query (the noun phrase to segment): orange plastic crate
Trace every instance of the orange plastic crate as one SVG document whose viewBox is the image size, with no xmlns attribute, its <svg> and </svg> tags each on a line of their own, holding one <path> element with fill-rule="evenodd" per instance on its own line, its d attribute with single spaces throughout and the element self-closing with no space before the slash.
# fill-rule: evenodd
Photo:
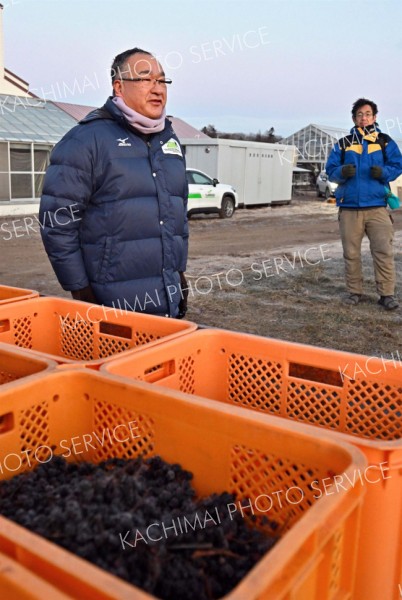
<svg viewBox="0 0 402 600">
<path fill-rule="evenodd" d="M 0 306 L 0 342 L 11 344 L 34 351 L 42 356 L 55 360 L 62 364 L 83 364 L 96 368 L 117 354 L 137 351 L 146 345 L 152 346 L 169 339 L 194 331 L 197 326 L 191 322 L 168 318 L 154 316 L 107 307 L 53 297 L 44 297 Z"/>
<path fill-rule="evenodd" d="M 142 383 L 121 382 L 87 369 L 55 372 L 11 392 L 0 392 L 0 405 L 3 413 L 12 413 L 14 425 L 0 435 L 3 478 L 12 475 L 5 469 L 8 453 L 45 452 L 40 460 L 49 459 L 48 447 L 62 455 L 70 445 L 66 440 L 80 440 L 81 446 L 74 442 L 78 460 L 101 461 L 112 456 L 132 458 L 140 454 L 146 456 L 159 455 L 166 461 L 179 463 L 194 474 L 194 486 L 198 495 L 203 496 L 216 492 L 231 491 L 252 502 L 262 494 L 298 487 L 303 491 L 298 503 L 276 503 L 268 515 L 279 523 L 284 535 L 231 593 L 225 596 L 226 600 L 259 600 L 264 599 L 321 600 L 325 598 L 352 599 L 356 562 L 356 543 L 359 532 L 359 519 L 364 487 L 358 483 L 353 486 L 345 481 L 345 489 L 324 494 L 316 500 L 318 484 L 311 488 L 311 482 L 317 480 L 321 490 L 323 478 L 331 484 L 333 474 L 351 478 L 356 471 L 363 472 L 367 463 L 362 453 L 348 444 L 338 443 L 306 426 L 256 414 L 251 412 Z M 82 600 L 144 600 L 154 598 L 6 519 L 0 517 L 0 552 L 18 561 L 21 566 L 71 598 Z M 105 437 L 105 443 L 94 447 L 84 444 L 84 436 L 95 432 L 100 440 L 103 431 L 136 420 L 139 438 L 118 443 Z M 34 599 L 48 598 L 36 584 L 31 591 Z M 25 461 L 14 474 L 28 468 Z"/>
<path fill-rule="evenodd" d="M 8 286 L 0 285 L 0 305 L 5 304 L 12 302 L 30 299 L 35 297 L 39 297 L 39 292 L 32 290 Z"/>
<path fill-rule="evenodd" d="M 2 600 L 32 600 L 38 597 L 35 590 L 40 590 L 41 598 L 52 600 L 71 600 L 71 596 L 65 594 L 39 577 L 30 572 L 28 569 L 20 565 L 17 559 L 13 559 L 1 553 L 0 554 L 0 591 Z"/>
<path fill-rule="evenodd" d="M 22 379 L 34 377 L 44 373 L 57 367 L 57 363 L 47 359 L 32 355 L 30 352 L 4 344 L 0 343 L 0 386 L 10 388 L 14 387 L 20 383 Z"/>
<path fill-rule="evenodd" d="M 118 376 L 141 380 L 192 394 L 319 427 L 335 434 L 339 440 L 354 444 L 365 453 L 371 466 L 388 462 L 387 480 L 380 472 L 380 481 L 367 486 L 362 517 L 362 531 L 359 545 L 357 598 L 367 600 L 400 598 L 398 584 L 402 582 L 402 364 L 397 361 L 385 363 L 380 359 L 221 330 L 203 330 L 194 333 L 177 343 L 173 341 L 132 358 L 120 359 L 104 367 L 105 372 Z M 369 479 L 374 482 L 378 478 L 371 469 Z"/>
</svg>

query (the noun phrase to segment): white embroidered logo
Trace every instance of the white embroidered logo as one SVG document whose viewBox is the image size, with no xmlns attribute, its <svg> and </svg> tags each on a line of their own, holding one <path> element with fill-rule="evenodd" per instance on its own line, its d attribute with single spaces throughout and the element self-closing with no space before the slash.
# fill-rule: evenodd
<svg viewBox="0 0 402 600">
<path fill-rule="evenodd" d="M 122 138 L 118 138 L 117 141 L 119 142 L 118 146 L 130 146 L 131 148 L 131 143 L 127 142 L 128 138 L 128 137 L 123 139 Z"/>
</svg>

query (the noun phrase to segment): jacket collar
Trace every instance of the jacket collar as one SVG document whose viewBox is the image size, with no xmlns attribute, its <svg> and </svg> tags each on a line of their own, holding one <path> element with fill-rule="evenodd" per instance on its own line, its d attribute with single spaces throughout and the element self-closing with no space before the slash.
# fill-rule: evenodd
<svg viewBox="0 0 402 600">
<path fill-rule="evenodd" d="M 366 128 L 363 128 L 355 126 L 351 129 L 351 134 L 360 141 L 363 140 L 374 142 L 377 140 L 378 136 L 381 131 L 376 123 Z"/>
</svg>

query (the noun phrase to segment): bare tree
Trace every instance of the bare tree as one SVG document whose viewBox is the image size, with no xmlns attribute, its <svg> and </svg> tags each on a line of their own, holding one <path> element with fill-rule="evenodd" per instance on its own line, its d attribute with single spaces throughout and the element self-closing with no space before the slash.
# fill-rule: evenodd
<svg viewBox="0 0 402 600">
<path fill-rule="evenodd" d="M 260 129 L 257 133 L 249 133 L 247 134 L 239 132 L 235 132 L 233 133 L 218 131 L 214 125 L 210 124 L 204 127 L 200 130 L 207 135 L 212 138 L 233 139 L 239 140 L 263 142 L 274 143 L 280 142 L 284 137 L 275 134 L 274 127 L 271 127 L 262 134 Z"/>
</svg>

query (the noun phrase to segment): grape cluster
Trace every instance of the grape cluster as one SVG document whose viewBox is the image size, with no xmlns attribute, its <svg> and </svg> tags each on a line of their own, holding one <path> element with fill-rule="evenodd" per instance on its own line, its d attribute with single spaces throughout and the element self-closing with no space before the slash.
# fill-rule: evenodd
<svg viewBox="0 0 402 600">
<path fill-rule="evenodd" d="M 235 501 L 235 495 L 224 493 L 197 500 L 191 482 L 192 474 L 176 464 L 168 464 L 157 456 L 146 460 L 139 457 L 135 460 L 111 459 L 97 465 L 85 462 L 69 463 L 59 456 L 31 471 L 0 483 L 0 512 L 6 517 L 121 578 L 164 600 L 213 600 L 227 594 L 274 544 L 276 540 L 249 526 L 238 512 L 230 516 L 226 506 Z M 183 522 L 185 515 L 191 523 L 196 513 L 203 516 L 207 512 L 217 521 L 218 512 L 220 523 L 215 525 L 211 518 L 204 526 L 191 528 L 178 535 L 166 535 L 159 541 L 152 541 L 144 534 L 151 523 L 166 523 L 168 527 L 175 521 Z M 124 535 L 129 529 L 132 535 L 127 538 L 132 543 L 135 531 L 142 532 L 146 541 L 140 541 L 133 547 L 123 548 L 119 534 Z"/>
</svg>

